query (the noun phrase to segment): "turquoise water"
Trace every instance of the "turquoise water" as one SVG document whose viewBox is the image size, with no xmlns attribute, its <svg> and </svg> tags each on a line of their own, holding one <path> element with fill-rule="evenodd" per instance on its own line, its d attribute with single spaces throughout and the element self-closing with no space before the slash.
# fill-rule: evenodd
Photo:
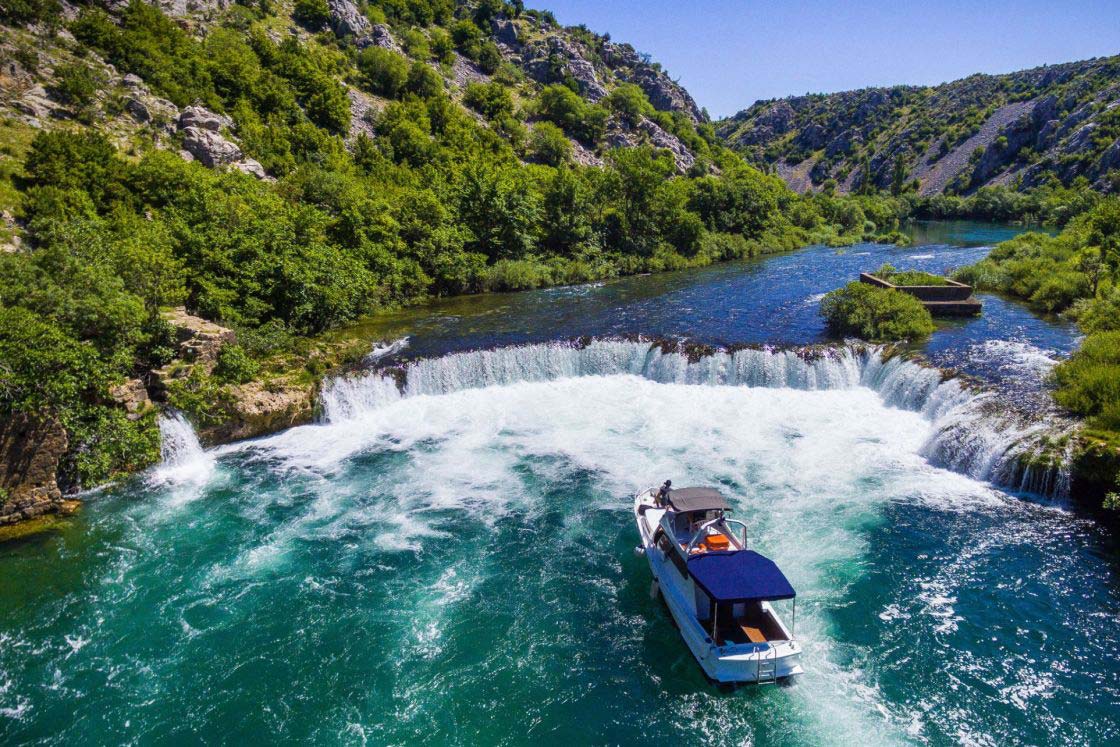
<svg viewBox="0 0 1120 747">
<path fill-rule="evenodd" d="M 203 454 L 186 441 L 163 468 L 93 497 L 63 531 L 0 547 L 0 742 L 58 744 L 306 742 L 325 744 L 604 744 L 679 740 L 707 744 L 1108 744 L 1120 741 L 1120 593 L 1113 540 L 1060 502 L 1014 495 L 936 463 L 930 440 L 963 394 L 913 366 L 876 379 L 851 358 L 803 364 L 786 355 L 703 359 L 693 366 L 630 342 L 577 349 L 547 346 L 483 355 L 438 358 L 410 369 L 408 397 L 375 376 L 349 380 L 328 391 L 328 421 Z M 706 683 L 660 601 L 650 598 L 648 566 L 631 552 L 637 537 L 628 508 L 630 493 L 668 477 L 677 483 L 720 484 L 752 529 L 751 544 L 777 560 L 798 590 L 797 626 L 807 673 L 790 686 L 725 690 Z M 963 342 L 944 349 L 983 370 L 987 343 L 1019 346 L 991 369 L 993 381 L 1027 380 L 1047 356 L 1038 345 L 1065 328 L 1024 318 L 1022 337 L 980 339 L 966 325 L 948 331 Z"/>
</svg>

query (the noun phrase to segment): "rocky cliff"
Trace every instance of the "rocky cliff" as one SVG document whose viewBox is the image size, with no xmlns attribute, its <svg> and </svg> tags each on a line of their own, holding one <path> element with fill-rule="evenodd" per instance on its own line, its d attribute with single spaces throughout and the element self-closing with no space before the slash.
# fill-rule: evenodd
<svg viewBox="0 0 1120 747">
<path fill-rule="evenodd" d="M 1120 64 L 1119 56 L 1036 68 L 1004 75 L 978 75 L 933 87 L 898 86 L 762 101 L 717 124 L 717 132 L 727 143 L 757 163 L 770 166 L 799 192 L 818 189 L 831 180 L 842 193 L 858 190 L 867 180 L 877 188 L 916 188 L 921 194 L 968 193 L 989 184 L 1028 188 L 1056 178 L 1067 185 L 1082 176 L 1099 190 L 1120 190 Z"/>
</svg>

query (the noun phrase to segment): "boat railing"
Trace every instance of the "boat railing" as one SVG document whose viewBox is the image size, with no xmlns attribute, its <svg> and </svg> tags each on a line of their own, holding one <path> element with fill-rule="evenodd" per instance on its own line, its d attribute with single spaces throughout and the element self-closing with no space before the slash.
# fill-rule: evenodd
<svg viewBox="0 0 1120 747">
<path fill-rule="evenodd" d="M 707 536 L 707 532 L 710 527 L 721 524 L 726 525 L 736 524 L 740 526 L 742 530 L 741 535 L 741 549 L 747 549 L 747 527 L 745 523 L 738 520 L 725 517 L 721 517 L 707 521 L 700 525 L 694 534 L 686 550 L 686 555 L 691 555 L 695 547 L 700 543 L 704 541 Z"/>
</svg>

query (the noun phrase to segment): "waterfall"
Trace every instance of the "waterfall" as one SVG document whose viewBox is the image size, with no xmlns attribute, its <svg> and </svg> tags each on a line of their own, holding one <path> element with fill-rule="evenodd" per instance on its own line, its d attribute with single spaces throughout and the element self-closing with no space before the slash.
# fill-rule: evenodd
<svg viewBox="0 0 1120 747">
<path fill-rule="evenodd" d="M 204 451 L 193 427 L 183 414 L 177 411 L 171 411 L 160 416 L 159 425 L 161 440 L 161 463 L 153 470 L 152 477 L 154 482 L 164 484 L 200 484 L 208 480 L 213 471 L 215 462 L 213 455 Z"/>
<path fill-rule="evenodd" d="M 567 343 L 538 344 L 452 354 L 438 358 L 415 360 L 397 367 L 334 378 L 325 384 L 320 395 L 323 418 L 332 423 L 361 417 L 406 397 L 446 394 L 462 390 L 585 376 L 635 375 L 660 383 L 695 385 L 787 388 L 814 390 L 866 387 L 878 393 L 886 405 L 919 412 L 931 423 L 930 435 L 920 452 L 933 464 L 1014 490 L 1062 497 L 1069 492 L 1068 460 L 1052 457 L 1052 438 L 1072 426 L 1048 415 L 1024 415 L 1004 406 L 995 393 L 977 390 L 933 367 L 887 354 L 883 347 L 850 345 L 782 350 L 761 349 L 678 351 L 654 343 L 619 340 L 594 340 L 587 344 Z"/>
</svg>

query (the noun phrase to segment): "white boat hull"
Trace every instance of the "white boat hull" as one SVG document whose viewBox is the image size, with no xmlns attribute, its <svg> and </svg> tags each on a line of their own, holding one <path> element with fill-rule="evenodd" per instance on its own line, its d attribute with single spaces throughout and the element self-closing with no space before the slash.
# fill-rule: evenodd
<svg viewBox="0 0 1120 747">
<path fill-rule="evenodd" d="M 660 517 L 660 510 L 652 507 L 652 498 L 647 490 L 635 497 L 634 514 L 642 541 L 639 549 L 646 558 L 656 584 L 680 632 L 682 638 L 707 677 L 718 683 L 773 683 L 802 673 L 800 645 L 794 640 L 718 645 L 696 616 L 694 581 L 682 576 L 674 564 L 652 540 L 658 519 L 650 521 L 643 515 L 642 506 L 652 515 Z M 767 602 L 762 606 L 785 628 Z"/>
</svg>

